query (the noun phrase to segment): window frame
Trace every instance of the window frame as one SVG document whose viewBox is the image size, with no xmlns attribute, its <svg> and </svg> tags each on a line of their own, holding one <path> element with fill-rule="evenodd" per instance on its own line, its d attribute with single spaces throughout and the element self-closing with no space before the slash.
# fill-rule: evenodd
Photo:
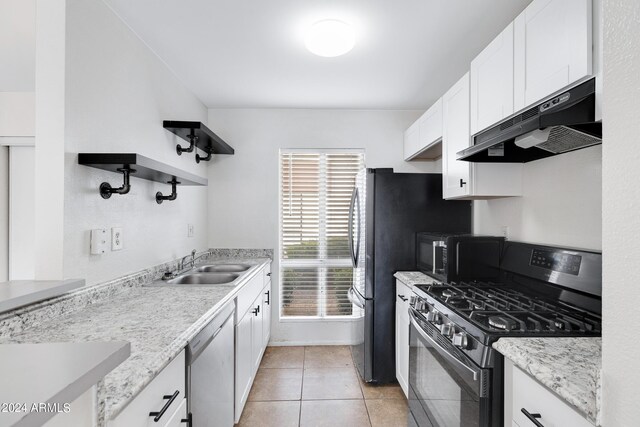
<svg viewBox="0 0 640 427">
<path fill-rule="evenodd" d="M 360 320 L 362 315 L 357 306 L 353 305 L 353 314 L 346 316 L 283 316 L 282 311 L 282 285 L 283 258 L 281 258 L 283 249 L 282 228 L 283 213 L 282 200 L 283 195 L 282 184 L 282 158 L 283 154 L 361 154 L 363 157 L 363 167 L 365 167 L 364 159 L 365 153 L 365 149 L 349 148 L 280 148 L 278 154 L 278 232 L 277 236 L 278 242 L 278 250 L 277 254 L 278 258 L 278 321 L 284 323 L 289 322 L 293 323 L 310 322 L 350 322 Z M 284 268 L 289 267 L 308 267 L 312 268 L 353 267 L 350 258 L 337 258 L 335 259 L 303 259 L 285 260 Z"/>
</svg>

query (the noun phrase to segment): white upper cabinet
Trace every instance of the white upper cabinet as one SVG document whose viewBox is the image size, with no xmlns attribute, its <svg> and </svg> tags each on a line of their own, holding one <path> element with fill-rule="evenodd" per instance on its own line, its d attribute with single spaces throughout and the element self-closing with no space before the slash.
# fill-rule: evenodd
<svg viewBox="0 0 640 427">
<path fill-rule="evenodd" d="M 470 105 L 470 80 L 469 73 L 467 73 L 446 92 L 442 99 L 443 121 L 443 146 L 442 153 L 443 159 L 442 163 L 443 175 L 443 195 L 444 199 L 461 197 L 469 195 L 469 189 L 470 163 L 457 160 L 457 152 L 469 147 L 470 143 L 470 129 L 469 125 Z"/>
<path fill-rule="evenodd" d="M 535 0 L 514 20 L 514 110 L 518 111 L 562 89 L 591 75 L 593 50 L 592 41 L 592 0 Z"/>
<path fill-rule="evenodd" d="M 512 22 L 471 62 L 470 71 L 471 105 L 470 127 L 472 136 L 514 113 L 514 27 Z"/>
<path fill-rule="evenodd" d="M 423 159 L 438 159 L 441 155 L 441 147 L 440 142 L 442 138 L 442 98 L 437 101 L 411 126 L 405 131 L 404 140 L 404 160 Z"/>
<path fill-rule="evenodd" d="M 443 198 L 448 199 L 483 199 L 518 196 L 522 196 L 522 163 L 473 163 L 457 160 L 457 152 L 469 147 L 471 143 L 470 136 L 470 76 L 468 72 L 464 77 L 455 84 L 443 97 L 443 138 L 442 142 Z"/>
</svg>

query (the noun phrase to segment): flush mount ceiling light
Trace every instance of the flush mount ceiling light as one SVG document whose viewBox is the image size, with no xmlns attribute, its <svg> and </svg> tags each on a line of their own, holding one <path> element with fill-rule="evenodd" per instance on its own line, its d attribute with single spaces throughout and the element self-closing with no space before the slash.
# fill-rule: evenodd
<svg viewBox="0 0 640 427">
<path fill-rule="evenodd" d="M 311 52 L 319 56 L 328 57 L 336 57 L 347 53 L 354 47 L 355 41 L 355 33 L 352 27 L 346 23 L 338 20 L 322 20 L 312 25 L 306 33 L 305 42 L 306 48 Z"/>
</svg>

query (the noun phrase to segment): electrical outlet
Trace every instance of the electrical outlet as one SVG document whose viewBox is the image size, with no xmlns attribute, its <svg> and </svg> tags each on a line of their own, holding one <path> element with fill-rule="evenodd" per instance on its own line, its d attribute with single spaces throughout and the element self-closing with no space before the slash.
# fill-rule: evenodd
<svg viewBox="0 0 640 427">
<path fill-rule="evenodd" d="M 113 227 L 111 230 L 111 238 L 112 236 L 111 245 L 111 250 L 114 251 L 122 250 L 123 248 L 123 229 L 120 227 Z"/>
<path fill-rule="evenodd" d="M 503 237 L 506 239 L 510 238 L 509 237 L 509 226 L 502 226 L 501 228 Z"/>
<path fill-rule="evenodd" d="M 92 229 L 90 233 L 90 253 L 94 255 L 100 255 L 105 253 L 107 249 L 107 229 Z"/>
<path fill-rule="evenodd" d="M 194 225 L 192 224 L 188 224 L 187 231 L 187 237 L 193 237 L 194 235 Z"/>
</svg>

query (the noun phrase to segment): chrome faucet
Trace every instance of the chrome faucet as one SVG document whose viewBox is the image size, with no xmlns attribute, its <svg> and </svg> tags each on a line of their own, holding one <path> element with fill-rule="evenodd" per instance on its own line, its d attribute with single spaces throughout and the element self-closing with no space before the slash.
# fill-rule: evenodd
<svg viewBox="0 0 640 427">
<path fill-rule="evenodd" d="M 196 257 L 196 249 L 193 249 L 190 254 L 184 256 L 178 264 L 177 268 L 173 271 L 166 271 L 161 279 L 166 280 L 172 279 L 181 274 L 184 273 L 187 268 L 193 268 L 197 260 L 209 254 L 209 252 L 207 251 Z M 190 256 L 191 260 L 187 260 Z M 187 265 L 188 267 L 184 266 Z"/>
<path fill-rule="evenodd" d="M 190 260 L 191 266 L 192 268 L 194 264 L 196 257 L 195 258 L 196 250 L 197 249 L 193 249 L 191 252 L 191 254 L 189 255 L 184 256 L 181 260 L 179 270 L 183 270 L 184 269 L 185 261 L 190 255 L 191 258 L 191 262 Z"/>
</svg>

